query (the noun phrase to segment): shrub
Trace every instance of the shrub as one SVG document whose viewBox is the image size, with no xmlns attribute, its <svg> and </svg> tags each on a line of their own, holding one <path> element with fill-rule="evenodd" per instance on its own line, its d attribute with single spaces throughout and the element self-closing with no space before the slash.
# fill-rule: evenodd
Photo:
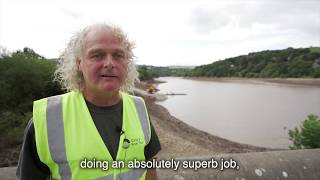
<svg viewBox="0 0 320 180">
<path fill-rule="evenodd" d="M 13 112 L 7 111 L 3 111 L 5 112 L 0 112 L 0 117 L 1 115 L 0 122 L 0 152 L 5 149 L 8 148 L 14 147 L 22 142 L 23 138 L 24 130 L 26 126 L 28 121 L 31 119 L 32 113 L 30 112 L 24 114 Z"/>
<path fill-rule="evenodd" d="M 303 121 L 302 126 L 300 126 L 300 129 L 296 127 L 292 130 L 289 130 L 288 134 L 289 134 L 291 142 L 292 140 L 293 142 L 293 146 L 289 146 L 290 149 L 302 149 L 307 148 L 305 149 L 316 148 L 320 148 L 320 120 L 318 116 L 311 114 Z"/>
</svg>

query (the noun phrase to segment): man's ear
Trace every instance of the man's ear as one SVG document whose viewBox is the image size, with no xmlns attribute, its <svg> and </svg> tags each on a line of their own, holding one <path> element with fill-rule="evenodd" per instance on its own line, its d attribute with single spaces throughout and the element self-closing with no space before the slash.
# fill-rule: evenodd
<svg viewBox="0 0 320 180">
<path fill-rule="evenodd" d="M 80 71 L 81 67 L 81 60 L 82 59 L 78 58 L 76 59 L 76 63 L 78 71 Z"/>
</svg>

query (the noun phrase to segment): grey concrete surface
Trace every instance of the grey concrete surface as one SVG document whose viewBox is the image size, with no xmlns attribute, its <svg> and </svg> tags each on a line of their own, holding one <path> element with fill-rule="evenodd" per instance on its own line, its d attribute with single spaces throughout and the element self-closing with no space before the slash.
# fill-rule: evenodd
<svg viewBox="0 0 320 180">
<path fill-rule="evenodd" d="M 180 162 L 179 169 L 175 171 L 171 169 L 158 169 L 158 175 L 160 180 L 164 179 L 165 180 L 200 180 L 204 179 L 227 180 L 298 180 L 320 180 L 320 149 L 311 149 L 309 150 L 276 151 L 251 153 L 231 154 L 224 154 L 211 157 L 190 157 L 175 159 Z M 182 162 L 193 162 L 198 161 L 198 163 L 213 159 L 217 161 L 220 166 L 221 163 L 221 158 L 228 160 L 231 158 L 236 161 L 239 168 L 238 170 L 234 169 L 229 169 L 220 171 L 220 167 L 199 169 L 196 171 L 193 169 L 184 169 Z M 0 168 L 0 180 L 16 180 L 15 173 L 17 167 L 8 167 L 4 168 Z"/>
<path fill-rule="evenodd" d="M 276 151 L 262 152 L 218 155 L 213 157 L 215 159 L 219 161 L 222 158 L 226 159 L 233 158 L 239 165 L 239 170 L 233 169 L 229 169 L 221 171 L 218 167 L 217 169 L 211 168 L 202 169 L 195 171 L 192 169 L 185 169 L 180 166 L 179 170 L 175 171 L 171 169 L 160 169 L 158 172 L 160 179 L 185 180 L 199 180 L 203 179 L 226 180 L 279 180 L 283 179 L 288 180 L 320 180 L 320 149 L 310 149 L 310 150 Z M 179 158 L 180 162 L 188 160 L 204 160 L 213 159 L 211 157 L 189 158 Z"/>
<path fill-rule="evenodd" d="M 0 180 L 17 180 L 16 173 L 15 175 L 16 171 L 16 167 L 3 167 L 5 168 L 0 168 Z"/>
</svg>

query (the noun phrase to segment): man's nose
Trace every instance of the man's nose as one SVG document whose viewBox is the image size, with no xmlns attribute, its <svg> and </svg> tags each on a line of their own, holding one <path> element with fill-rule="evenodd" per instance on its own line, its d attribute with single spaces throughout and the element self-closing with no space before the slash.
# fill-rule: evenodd
<svg viewBox="0 0 320 180">
<path fill-rule="evenodd" d="M 113 58 L 111 54 L 107 54 L 107 55 L 104 60 L 104 67 L 107 68 L 111 68 L 111 70 L 114 66 L 114 62 Z"/>
</svg>

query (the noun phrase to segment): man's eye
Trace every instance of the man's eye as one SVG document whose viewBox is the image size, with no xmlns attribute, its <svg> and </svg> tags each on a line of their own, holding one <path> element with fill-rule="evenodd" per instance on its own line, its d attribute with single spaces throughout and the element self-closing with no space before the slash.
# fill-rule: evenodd
<svg viewBox="0 0 320 180">
<path fill-rule="evenodd" d="M 97 59 L 99 59 L 103 57 L 103 54 L 94 54 L 90 57 L 92 58 Z"/>
<path fill-rule="evenodd" d="M 124 54 L 120 53 L 115 53 L 114 55 L 113 53 L 113 58 L 117 60 L 119 59 L 123 59 L 124 58 Z"/>
</svg>

